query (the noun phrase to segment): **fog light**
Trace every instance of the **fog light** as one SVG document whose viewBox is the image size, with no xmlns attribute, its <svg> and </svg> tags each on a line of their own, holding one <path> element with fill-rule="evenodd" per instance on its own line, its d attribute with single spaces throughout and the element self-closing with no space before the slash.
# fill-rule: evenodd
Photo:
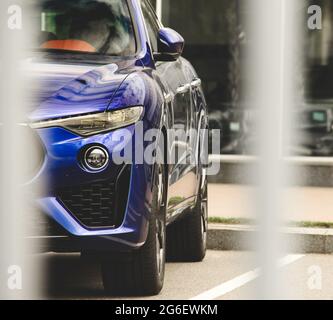
<svg viewBox="0 0 333 320">
<path fill-rule="evenodd" d="M 99 171 L 105 168 L 109 162 L 109 158 L 108 153 L 104 148 L 100 147 L 92 147 L 88 149 L 87 149 L 84 154 L 84 166 L 88 169 L 94 171 Z"/>
</svg>

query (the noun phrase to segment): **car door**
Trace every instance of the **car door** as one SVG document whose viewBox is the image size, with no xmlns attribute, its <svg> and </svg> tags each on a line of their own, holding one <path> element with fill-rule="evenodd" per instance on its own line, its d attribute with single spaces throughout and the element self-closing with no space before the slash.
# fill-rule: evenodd
<svg viewBox="0 0 333 320">
<path fill-rule="evenodd" d="M 181 59 L 181 64 L 182 72 L 184 80 L 188 85 L 189 90 L 187 100 L 188 108 L 188 126 L 187 149 L 188 157 L 190 157 L 191 169 L 196 166 L 196 161 L 198 154 L 198 133 L 199 125 L 198 127 L 199 119 L 200 106 L 199 97 L 199 88 L 201 84 L 201 80 L 197 76 L 193 68 L 189 62 L 185 59 Z"/>
<path fill-rule="evenodd" d="M 193 171 L 193 163 L 191 163 L 189 150 L 191 150 L 190 140 L 188 136 L 191 125 L 191 118 L 192 114 L 191 107 L 191 85 L 183 69 L 182 59 L 172 62 L 156 62 L 156 77 L 162 81 L 169 90 L 166 94 L 167 98 L 165 103 L 170 105 L 170 114 L 172 118 L 174 137 L 171 134 L 170 149 L 172 163 L 170 165 L 171 173 L 169 179 L 169 209 L 171 215 L 180 212 L 193 201 L 196 193 L 196 177 Z M 153 52 L 158 52 L 158 42 L 157 37 L 159 30 L 162 26 L 158 20 L 155 13 L 147 0 L 141 0 L 141 7 L 145 21 Z"/>
<path fill-rule="evenodd" d="M 190 138 L 190 146 L 193 158 L 194 157 L 198 156 L 199 149 L 198 151 L 200 136 L 201 132 L 198 132 L 198 130 L 206 128 L 205 119 L 201 119 L 206 115 L 204 111 L 206 106 L 206 103 L 201 84 L 202 82 L 189 62 L 184 60 L 183 63 L 183 71 L 191 87 L 191 110 L 190 127 L 192 131 L 200 134 L 192 134 Z M 201 139 L 205 139 L 202 136 Z"/>
</svg>

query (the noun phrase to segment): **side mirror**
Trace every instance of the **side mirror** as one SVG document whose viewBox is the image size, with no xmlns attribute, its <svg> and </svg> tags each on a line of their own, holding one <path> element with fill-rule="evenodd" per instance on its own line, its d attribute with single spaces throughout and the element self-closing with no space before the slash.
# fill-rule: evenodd
<svg viewBox="0 0 333 320">
<path fill-rule="evenodd" d="M 156 61 L 175 61 L 182 55 L 184 47 L 185 42 L 182 36 L 177 32 L 172 29 L 168 28 L 161 28 L 158 34 L 158 53 L 154 53 L 154 57 Z"/>
</svg>

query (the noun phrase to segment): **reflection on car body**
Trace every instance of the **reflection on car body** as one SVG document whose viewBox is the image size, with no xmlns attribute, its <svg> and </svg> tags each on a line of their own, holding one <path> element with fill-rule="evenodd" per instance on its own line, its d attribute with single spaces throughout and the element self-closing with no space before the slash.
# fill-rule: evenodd
<svg viewBox="0 0 333 320">
<path fill-rule="evenodd" d="M 46 179 L 47 187 L 36 201 L 42 214 L 37 220 L 42 228 L 32 236 L 48 236 L 48 250 L 59 251 L 81 251 L 87 256 L 98 257 L 102 264 L 103 283 L 106 290 L 114 294 L 158 294 L 163 285 L 166 258 L 176 261 L 200 261 L 205 257 L 207 229 L 207 184 L 197 147 L 202 137 L 198 136 L 194 139 L 184 138 L 178 145 L 168 140 L 168 129 L 183 129 L 186 134 L 192 129 L 206 129 L 208 125 L 206 105 L 199 78 L 190 63 L 181 57 L 184 41 L 176 31 L 163 27 L 147 0 L 41 0 L 36 2 L 34 21 L 41 27 L 39 47 L 36 51 L 33 75 L 38 79 L 39 87 L 34 89 L 36 109 L 30 114 L 31 127 L 37 132 L 43 151 L 43 162 L 30 185 L 37 184 Z M 160 151 L 166 154 L 176 148 L 184 157 L 195 156 L 196 164 L 181 161 L 145 163 L 115 163 L 112 158 L 117 151 L 117 137 L 129 135 L 132 139 L 126 141 L 123 148 L 135 148 L 134 141 L 139 121 L 145 133 L 151 128 L 159 131 L 156 150 L 161 142 L 171 147 Z"/>
</svg>

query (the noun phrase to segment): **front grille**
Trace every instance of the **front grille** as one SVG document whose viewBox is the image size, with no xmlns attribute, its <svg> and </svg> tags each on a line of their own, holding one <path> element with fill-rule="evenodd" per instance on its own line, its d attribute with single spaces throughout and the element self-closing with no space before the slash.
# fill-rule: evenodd
<svg viewBox="0 0 333 320">
<path fill-rule="evenodd" d="M 15 125 L 7 124 L 0 126 L 0 135 L 2 140 L 1 144 L 2 148 L 2 156 L 0 160 L 0 164 L 2 167 L 9 168 L 15 165 L 13 164 L 8 165 L 8 158 L 13 151 L 9 151 L 9 154 L 6 152 L 12 148 L 16 149 L 15 169 L 20 179 L 20 182 L 25 183 L 34 178 L 41 169 L 45 159 L 45 149 L 42 141 L 37 132 L 29 127 L 31 126 L 24 123 L 18 124 L 17 122 Z"/>
<path fill-rule="evenodd" d="M 25 181 L 32 179 L 40 170 L 44 161 L 45 153 L 44 147 L 40 138 L 36 132 L 28 126 L 19 126 L 19 133 L 22 141 L 24 141 L 24 146 L 25 150 L 24 159 L 21 159 L 25 162 L 22 165 L 24 169 L 24 177 Z"/>
<path fill-rule="evenodd" d="M 82 226 L 90 228 L 118 228 L 122 223 L 126 208 L 129 189 L 130 171 L 130 166 L 124 168 L 118 178 L 113 181 L 107 181 L 95 182 L 87 185 L 77 186 L 66 188 L 58 192 L 58 199 L 65 207 L 78 221 Z"/>
<path fill-rule="evenodd" d="M 24 230 L 26 230 L 28 236 L 35 236 L 33 237 L 40 236 L 68 236 L 68 233 L 55 221 L 51 218 L 47 216 L 44 212 L 42 212 L 38 209 L 31 209 L 30 212 L 28 210 L 28 215 L 22 223 L 25 223 Z"/>
</svg>

